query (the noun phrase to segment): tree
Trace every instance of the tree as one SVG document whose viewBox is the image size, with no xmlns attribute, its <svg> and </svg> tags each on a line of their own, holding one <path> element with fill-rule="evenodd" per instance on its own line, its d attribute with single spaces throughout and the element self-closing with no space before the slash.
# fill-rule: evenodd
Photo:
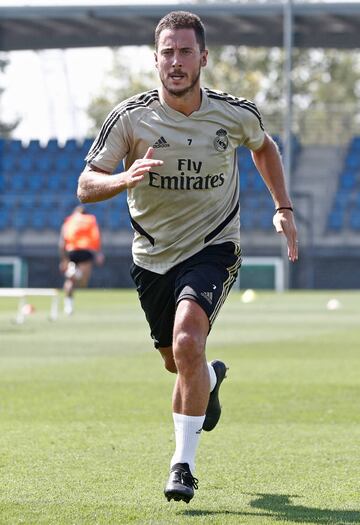
<svg viewBox="0 0 360 525">
<path fill-rule="evenodd" d="M 293 89 L 294 121 L 294 131 L 298 134 L 306 133 L 308 141 L 315 140 L 320 128 L 327 132 L 331 126 L 333 135 L 340 134 L 345 122 L 341 119 L 352 120 L 352 129 L 360 117 L 360 107 L 358 103 L 360 92 L 360 58 L 357 52 L 317 49 L 294 49 L 293 56 L 292 85 Z M 281 48 L 250 48 L 243 46 L 225 46 L 211 49 L 208 67 L 204 71 L 204 81 L 214 87 L 238 96 L 248 98 L 256 102 L 264 115 L 271 132 L 279 133 L 282 126 L 283 115 L 285 110 L 283 93 L 284 77 L 283 79 L 284 54 Z M 341 115 L 340 121 L 335 115 Z"/>
<path fill-rule="evenodd" d="M 294 113 L 294 131 L 303 141 L 316 142 L 320 140 L 319 131 L 323 134 L 323 140 L 337 141 L 341 136 L 344 140 L 360 128 L 360 107 L 358 103 L 360 92 L 360 57 L 357 52 L 319 49 L 294 49 L 292 77 Z M 208 66 L 203 70 L 203 85 L 252 100 L 258 105 L 264 116 L 265 124 L 270 133 L 281 134 L 285 109 L 283 92 L 284 79 L 283 75 L 284 57 L 283 49 L 277 48 L 251 48 L 244 46 L 219 46 L 210 49 Z M 114 66 L 108 80 L 108 84 L 113 87 L 102 91 L 107 94 L 94 99 L 89 108 L 89 113 L 98 129 L 107 113 L 115 104 L 136 93 L 152 88 L 157 85 L 157 75 L 154 68 L 147 73 L 134 71 L 121 57 L 121 52 L 115 52 Z"/>
<path fill-rule="evenodd" d="M 88 109 L 88 115 L 93 123 L 89 133 L 92 135 L 96 134 L 110 111 L 119 103 L 134 95 L 148 90 L 157 85 L 157 76 L 155 70 L 145 71 L 139 71 L 138 68 L 134 68 L 134 64 L 130 64 L 125 52 L 121 48 L 113 50 L 113 63 L 100 94 L 94 97 L 90 102 Z"/>
</svg>

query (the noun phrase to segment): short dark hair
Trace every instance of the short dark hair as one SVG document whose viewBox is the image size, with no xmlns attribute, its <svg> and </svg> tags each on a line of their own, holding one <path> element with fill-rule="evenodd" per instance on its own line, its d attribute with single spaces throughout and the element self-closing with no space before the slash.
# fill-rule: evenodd
<svg viewBox="0 0 360 525">
<path fill-rule="evenodd" d="M 206 46 L 205 41 L 205 28 L 200 18 L 195 14 L 184 11 L 173 11 L 164 16 L 159 22 L 155 30 L 155 48 L 157 51 L 160 34 L 164 29 L 193 29 L 195 33 L 196 39 L 199 45 L 200 51 L 204 50 Z"/>
</svg>

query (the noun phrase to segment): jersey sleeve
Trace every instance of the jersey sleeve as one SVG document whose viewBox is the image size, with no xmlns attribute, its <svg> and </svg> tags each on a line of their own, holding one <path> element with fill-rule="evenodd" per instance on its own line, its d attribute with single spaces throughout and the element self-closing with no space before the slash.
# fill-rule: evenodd
<svg viewBox="0 0 360 525">
<path fill-rule="evenodd" d="M 265 133 L 261 115 L 254 103 L 245 100 L 241 107 L 241 124 L 242 130 L 243 140 L 242 144 L 246 147 L 252 150 L 258 150 L 262 145 L 265 137 Z"/>
<path fill-rule="evenodd" d="M 129 150 L 129 133 L 127 123 L 126 113 L 120 111 L 115 108 L 108 116 L 104 122 L 85 159 L 88 164 L 92 164 L 104 171 L 112 173 L 127 154 Z"/>
</svg>

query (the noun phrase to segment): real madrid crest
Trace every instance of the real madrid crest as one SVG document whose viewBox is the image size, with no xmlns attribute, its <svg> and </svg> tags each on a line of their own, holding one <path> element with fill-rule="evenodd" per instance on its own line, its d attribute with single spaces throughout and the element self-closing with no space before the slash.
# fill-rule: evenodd
<svg viewBox="0 0 360 525">
<path fill-rule="evenodd" d="M 220 129 L 216 131 L 216 136 L 214 140 L 214 146 L 217 151 L 222 152 L 226 150 L 228 146 L 229 142 L 228 136 L 227 135 L 227 131 L 221 128 Z"/>
</svg>

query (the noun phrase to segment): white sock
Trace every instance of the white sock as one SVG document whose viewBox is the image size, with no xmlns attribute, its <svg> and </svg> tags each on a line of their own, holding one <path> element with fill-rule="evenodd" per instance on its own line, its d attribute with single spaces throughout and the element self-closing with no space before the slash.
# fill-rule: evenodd
<svg viewBox="0 0 360 525">
<path fill-rule="evenodd" d="M 175 432 L 176 448 L 173 457 L 172 456 L 170 467 L 177 463 L 188 463 L 191 473 L 194 474 L 195 468 L 195 456 L 205 416 L 189 416 L 181 414 L 173 413 L 173 416 Z"/>
<path fill-rule="evenodd" d="M 67 314 L 71 314 L 73 311 L 73 299 L 74 298 L 65 296 L 64 299 L 64 312 Z"/>
<path fill-rule="evenodd" d="M 216 385 L 217 381 L 217 377 L 214 369 L 210 363 L 209 362 L 207 363 L 209 372 L 210 380 L 210 392 L 212 392 Z"/>
</svg>

